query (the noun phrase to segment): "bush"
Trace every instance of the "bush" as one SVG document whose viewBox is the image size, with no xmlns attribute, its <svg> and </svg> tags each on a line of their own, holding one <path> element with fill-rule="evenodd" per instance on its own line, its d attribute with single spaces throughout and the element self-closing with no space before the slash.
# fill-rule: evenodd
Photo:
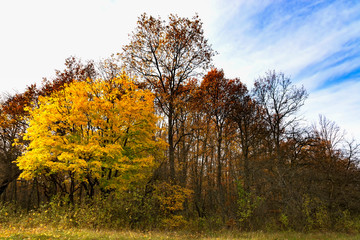
<svg viewBox="0 0 360 240">
<path fill-rule="evenodd" d="M 238 183 L 237 186 L 238 194 L 238 198 L 237 202 L 238 206 L 238 213 L 237 211 L 239 225 L 241 229 L 249 230 L 251 224 L 250 221 L 253 216 L 256 209 L 257 209 L 261 202 L 261 198 L 256 196 L 254 196 L 254 194 L 247 192 L 243 187 L 241 183 Z"/>
</svg>

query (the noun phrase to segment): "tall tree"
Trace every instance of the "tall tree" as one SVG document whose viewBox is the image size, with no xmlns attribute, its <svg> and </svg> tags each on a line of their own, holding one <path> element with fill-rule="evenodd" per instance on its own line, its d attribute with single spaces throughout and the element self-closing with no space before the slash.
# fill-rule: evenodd
<svg viewBox="0 0 360 240">
<path fill-rule="evenodd" d="M 277 156 L 277 160 L 281 162 L 280 145 L 281 141 L 285 134 L 288 127 L 296 121 L 296 114 L 308 96 L 306 90 L 302 87 L 298 88 L 292 84 L 291 80 L 282 73 L 277 73 L 274 71 L 269 71 L 265 76 L 260 78 L 255 81 L 254 93 L 255 99 L 258 103 L 262 105 L 265 111 L 265 118 Z"/>
<path fill-rule="evenodd" d="M 226 122 L 230 114 L 229 96 L 228 89 L 228 80 L 224 76 L 224 72 L 221 70 L 213 69 L 205 75 L 200 87 L 202 92 L 203 97 L 203 105 L 204 109 L 209 115 L 209 120 L 214 122 L 217 142 L 216 146 L 217 162 L 217 185 L 220 190 L 221 188 L 222 182 L 222 162 L 223 158 L 222 154 L 222 150 L 224 138 L 224 131 Z"/>
<path fill-rule="evenodd" d="M 288 154 L 286 143 L 288 139 L 290 127 L 295 125 L 298 120 L 296 114 L 304 103 L 308 95 L 303 86 L 299 88 L 292 84 L 291 80 L 282 73 L 277 73 L 274 71 L 270 71 L 264 76 L 256 80 L 253 92 L 255 100 L 261 105 L 264 110 L 264 122 L 268 133 L 265 137 L 266 148 L 264 148 L 263 156 L 263 166 L 267 173 L 264 176 L 266 180 L 262 191 L 265 195 L 269 211 L 276 212 L 280 210 L 284 204 L 284 197 L 287 193 L 287 187 L 289 184 L 289 166 L 290 158 Z"/>
<path fill-rule="evenodd" d="M 44 78 L 43 84 L 39 89 L 35 84 L 28 87 L 24 93 L 19 93 L 12 96 L 7 96 L 1 104 L 0 109 L 0 133 L 2 141 L 1 146 L 2 150 L 0 160 L 1 169 L 5 170 L 0 172 L 0 194 L 5 190 L 9 183 L 16 179 L 21 172 L 13 162 L 17 157 L 21 155 L 23 150 L 19 145 L 15 146 L 13 145 L 15 138 L 22 142 L 22 135 L 26 132 L 28 125 L 26 121 L 28 114 L 27 107 L 37 106 L 38 96 L 48 96 L 64 87 L 64 85 L 70 83 L 75 80 L 84 81 L 88 78 L 96 75 L 93 63 L 90 61 L 83 65 L 80 60 L 74 57 L 70 57 L 65 60 L 66 68 L 62 71 L 56 69 L 56 77 L 51 80 Z M 26 146 L 26 141 L 23 142 Z"/>
<path fill-rule="evenodd" d="M 17 157 L 21 155 L 23 148 L 14 145 L 16 139 L 23 143 L 22 137 L 28 126 L 25 120 L 28 115 L 26 108 L 31 106 L 31 104 L 37 97 L 37 90 L 35 85 L 32 86 L 28 87 L 24 93 L 19 93 L 12 96 L 7 96 L 5 100 L 0 105 L 0 195 L 13 180 L 17 179 L 20 173 L 20 171 L 13 162 Z"/>
<path fill-rule="evenodd" d="M 76 81 L 68 85 L 62 90 L 55 92 L 49 96 L 40 98 L 39 107 L 30 111 L 30 124 L 25 137 L 30 143 L 25 154 L 17 159 L 17 163 L 22 172 L 20 176 L 26 179 L 30 179 L 37 176 L 52 178 L 57 175 L 63 176 L 61 181 L 56 181 L 58 188 L 73 200 L 74 192 L 81 186 L 86 185 L 90 196 L 94 194 L 94 186 L 99 185 L 103 190 L 122 189 L 144 178 L 154 164 L 154 154 L 161 149 L 161 143 L 154 138 L 157 118 L 154 113 L 153 104 L 153 94 L 149 91 L 139 90 L 125 74 L 109 81 L 99 80 Z"/>
<path fill-rule="evenodd" d="M 217 197 L 219 200 L 220 206 L 222 207 L 226 198 L 225 185 L 230 182 L 228 177 L 228 166 L 231 165 L 229 152 L 232 135 L 233 137 L 234 128 L 231 123 L 232 101 L 242 101 L 242 98 L 246 91 L 244 87 L 238 79 L 229 80 L 224 77 L 224 72 L 214 68 L 205 75 L 201 83 L 200 90 L 202 102 L 201 105 L 203 109 L 202 110 L 208 115 L 208 121 L 211 121 L 214 127 L 215 140 L 214 147 L 215 145 L 216 160 L 215 164 L 216 168 L 216 184 L 218 191 Z"/>
<path fill-rule="evenodd" d="M 243 166 L 244 186 L 244 190 L 248 192 L 250 191 L 251 182 L 251 178 L 250 174 L 251 170 L 250 163 L 251 154 L 255 156 L 255 149 L 259 149 L 259 142 L 261 142 L 261 138 L 264 131 L 263 113 L 263 109 L 256 101 L 252 99 L 245 85 L 244 85 L 238 80 L 231 89 L 230 114 L 230 119 L 237 124 L 237 132 L 238 140 L 241 151 L 241 155 Z"/>
<path fill-rule="evenodd" d="M 161 19 L 143 14 L 138 20 L 136 30 L 132 33 L 130 43 L 124 47 L 121 56 L 126 68 L 130 69 L 133 73 L 145 80 L 149 88 L 154 91 L 157 105 L 166 117 L 168 134 L 167 138 L 168 144 L 169 174 L 170 179 L 175 180 L 175 145 L 176 139 L 174 139 L 175 123 L 177 116 L 177 109 L 181 102 L 178 97 L 184 89 L 182 86 L 189 78 L 197 75 L 202 70 L 208 68 L 215 53 L 212 49 L 204 35 L 201 21 L 197 15 L 191 19 L 179 17 L 176 15 L 170 15 L 167 23 Z"/>
</svg>

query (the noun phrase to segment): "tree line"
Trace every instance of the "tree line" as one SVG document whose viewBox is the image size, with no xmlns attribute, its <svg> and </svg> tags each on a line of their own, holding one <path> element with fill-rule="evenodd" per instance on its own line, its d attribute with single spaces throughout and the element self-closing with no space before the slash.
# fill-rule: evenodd
<svg viewBox="0 0 360 240">
<path fill-rule="evenodd" d="M 213 66 L 212 59 L 216 54 L 204 36 L 201 19 L 196 15 L 190 19 L 171 14 L 167 21 L 144 14 L 138 18 L 137 26 L 130 36 L 130 41 L 120 53 L 100 62 L 89 61 L 84 63 L 73 57 L 66 59 L 64 71 L 57 71 L 53 80 L 45 79 L 40 87 L 32 85 L 23 93 L 2 96 L 0 117 L 0 196 L 3 201 L 15 201 L 24 208 L 32 209 L 59 196 L 67 199 L 71 205 L 99 197 L 119 201 L 120 214 L 130 226 L 166 224 L 179 227 L 190 221 L 203 222 L 214 228 L 224 226 L 245 229 L 261 229 L 273 225 L 281 228 L 306 229 L 334 228 L 339 230 L 351 226 L 350 221 L 359 215 L 359 144 L 354 140 L 348 141 L 338 125 L 321 115 L 317 124 L 307 125 L 300 119 L 298 113 L 308 96 L 306 90 L 293 84 L 285 74 L 271 71 L 256 79 L 252 88 L 248 88 L 239 78 L 226 79 L 224 71 Z"/>
</svg>

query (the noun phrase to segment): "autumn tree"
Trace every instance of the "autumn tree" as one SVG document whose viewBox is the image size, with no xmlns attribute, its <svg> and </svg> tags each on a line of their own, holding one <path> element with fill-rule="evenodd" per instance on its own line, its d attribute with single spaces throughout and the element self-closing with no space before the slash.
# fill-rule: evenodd
<svg viewBox="0 0 360 240">
<path fill-rule="evenodd" d="M 86 81 L 86 79 L 91 78 L 91 79 L 95 78 L 97 74 L 94 63 L 93 61 L 89 61 L 85 64 L 79 59 L 72 56 L 65 59 L 65 69 L 61 71 L 62 70 L 55 70 L 55 77 L 51 79 L 45 78 L 44 77 L 42 85 L 39 89 L 39 96 L 47 96 L 51 94 L 56 91 L 61 90 L 65 84 L 69 84 L 75 80 L 78 81 Z"/>
<path fill-rule="evenodd" d="M 224 76 L 224 74 L 222 70 L 213 69 L 205 75 L 200 87 L 202 92 L 202 95 L 204 111 L 208 113 L 209 121 L 213 122 L 215 126 L 216 138 L 216 159 L 217 173 L 216 182 L 220 192 L 219 196 L 222 200 L 222 180 L 223 154 L 223 150 L 222 152 L 224 141 L 224 131 L 230 112 L 229 103 L 229 91 L 228 93 L 229 82 Z"/>
<path fill-rule="evenodd" d="M 75 191 L 84 185 L 90 197 L 94 194 L 94 186 L 99 185 L 102 190 L 125 189 L 146 178 L 154 165 L 154 156 L 158 150 L 162 149 L 162 143 L 154 138 L 157 118 L 154 114 L 153 103 L 153 95 L 149 91 L 139 90 L 127 76 L 124 74 L 116 78 L 107 81 L 99 80 L 76 81 L 67 85 L 61 90 L 55 92 L 49 96 L 39 98 L 39 108 L 30 109 L 30 124 L 25 137 L 30 143 L 25 154 L 17 159 L 17 164 L 22 171 L 20 178 L 29 179 L 40 176 L 54 180 L 54 176 L 62 176 L 54 181 L 62 193 L 68 194 L 72 202 Z"/>
<path fill-rule="evenodd" d="M 304 103 L 308 95 L 303 86 L 299 88 L 292 84 L 291 80 L 282 73 L 277 73 L 274 71 L 270 71 L 263 77 L 261 77 L 255 81 L 253 90 L 254 98 L 257 102 L 264 110 L 264 123 L 267 134 L 263 136 L 264 140 L 264 146 L 262 156 L 263 168 L 264 174 L 262 174 L 261 179 L 264 179 L 262 187 L 263 198 L 267 199 L 267 205 L 268 211 L 275 213 L 279 212 L 285 202 L 286 196 L 289 192 L 287 188 L 291 185 L 289 177 L 293 173 L 291 170 L 290 160 L 292 153 L 288 151 L 289 135 L 291 131 L 298 121 L 296 114 Z"/>
<path fill-rule="evenodd" d="M 199 88 L 199 95 L 198 104 L 201 111 L 205 114 L 207 123 L 202 126 L 209 126 L 211 130 L 207 134 L 206 138 L 211 139 L 210 145 L 213 152 L 208 158 L 215 161 L 207 167 L 207 173 L 216 167 L 216 174 L 212 177 L 215 183 L 216 197 L 218 204 L 212 204 L 220 206 L 223 214 L 231 211 L 233 199 L 236 195 L 237 183 L 242 177 L 247 192 L 249 189 L 249 174 L 250 170 L 249 163 L 249 154 L 250 148 L 249 144 L 250 138 L 250 131 L 257 132 L 255 128 L 251 129 L 250 125 L 255 125 L 256 120 L 253 115 L 256 115 L 256 107 L 251 108 L 251 99 L 246 88 L 239 79 L 226 79 L 223 71 L 214 68 L 205 75 Z M 240 149 L 236 139 L 244 140 L 240 144 L 243 148 Z M 248 119 L 245 128 L 243 120 Z M 248 121 L 255 121 L 250 123 Z"/>
<path fill-rule="evenodd" d="M 61 71 L 56 69 L 56 76 L 51 79 L 44 78 L 41 86 L 37 86 L 34 84 L 26 88 L 25 92 L 6 96 L 5 97 L 1 104 L 0 123 L 1 127 L 2 145 L 1 169 L 5 169 L 0 174 L 0 195 L 12 181 L 16 179 L 21 172 L 13 162 L 17 157 L 21 155 L 27 142 L 22 140 L 22 134 L 26 132 L 28 125 L 27 121 L 29 114 L 26 108 L 37 105 L 38 97 L 51 95 L 53 92 L 61 90 L 65 84 L 73 82 L 74 80 L 81 81 L 85 81 L 88 77 L 92 77 L 96 74 L 93 61 L 88 61 L 87 63 L 83 64 L 80 59 L 74 57 L 70 57 L 65 60 L 65 69 Z M 17 139 L 23 143 L 22 145 L 14 145 L 14 140 Z M 14 192 L 11 193 L 16 196 L 16 187 Z"/>
<path fill-rule="evenodd" d="M 325 202 L 332 212 L 339 207 L 344 209 L 344 206 L 353 208 L 354 204 L 350 203 L 347 199 L 352 199 L 356 198 L 353 190 L 357 188 L 359 181 L 357 166 L 359 161 L 359 146 L 355 140 L 347 141 L 345 137 L 345 133 L 335 122 L 328 119 L 324 115 L 319 115 L 318 123 L 312 125 L 312 130 L 314 143 L 311 149 L 313 151 L 309 155 L 312 160 L 312 164 L 316 171 L 317 177 L 309 177 L 309 178 L 317 181 L 317 191 L 312 193 Z"/>
<path fill-rule="evenodd" d="M 250 160 L 255 160 L 256 154 L 256 149 L 259 150 L 264 132 L 264 120 L 263 116 L 264 110 L 251 96 L 246 86 L 239 81 L 236 81 L 229 90 L 231 94 L 229 103 L 230 107 L 230 113 L 229 118 L 237 124 L 237 141 L 241 150 L 241 162 L 243 166 L 238 168 L 243 170 L 243 175 L 244 189 L 246 192 L 250 192 L 251 182 L 251 172 L 255 170 L 253 164 L 252 166 Z"/>
<path fill-rule="evenodd" d="M 22 147 L 14 145 L 16 139 L 26 144 L 22 138 L 27 128 L 27 124 L 25 120 L 29 113 L 24 108 L 31 106 L 32 102 L 37 98 L 37 90 L 35 85 L 28 87 L 24 93 L 18 93 L 12 96 L 10 95 L 3 100 L 0 105 L 0 195 L 12 181 L 19 177 L 20 171 L 13 162 L 22 152 Z"/>
<path fill-rule="evenodd" d="M 178 98 L 184 88 L 182 87 L 190 77 L 197 76 L 203 69 L 207 69 L 210 65 L 212 58 L 215 54 L 204 35 L 201 21 L 197 15 L 190 19 L 171 14 L 167 22 L 161 19 L 143 14 L 138 20 L 136 29 L 131 35 L 131 40 L 129 44 L 124 47 L 121 57 L 126 68 L 146 82 L 148 86 L 155 94 L 155 101 L 158 107 L 167 119 L 167 133 L 169 168 L 169 175 L 170 179 L 175 180 L 175 143 L 174 134 L 175 128 L 174 123 L 178 115 L 177 109 L 181 102 Z"/>
</svg>

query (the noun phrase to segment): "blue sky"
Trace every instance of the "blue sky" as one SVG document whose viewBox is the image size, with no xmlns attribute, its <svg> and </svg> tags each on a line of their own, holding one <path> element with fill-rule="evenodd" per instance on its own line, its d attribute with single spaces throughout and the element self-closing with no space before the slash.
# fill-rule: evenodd
<svg viewBox="0 0 360 240">
<path fill-rule="evenodd" d="M 221 53 L 216 60 L 216 65 L 223 67 L 226 74 L 232 77 L 238 76 L 250 87 L 254 80 L 269 70 L 283 71 L 297 85 L 304 85 L 310 95 L 303 109 L 302 113 L 310 123 L 317 121 L 319 113 L 324 115 L 347 131 L 349 138 L 353 136 L 359 139 L 360 133 L 359 121 L 360 117 L 360 1 L 282 1 L 228 1 L 220 7 L 224 17 L 220 17 L 219 25 L 214 34 L 214 46 Z"/>
<path fill-rule="evenodd" d="M 143 12 L 164 18 L 170 13 L 175 13 L 181 16 L 192 17 L 196 11 L 203 21 L 206 35 L 215 50 L 219 52 L 213 61 L 216 67 L 223 68 L 227 78 L 238 77 L 251 88 L 253 81 L 267 71 L 274 70 L 285 73 L 296 85 L 304 85 L 310 95 L 302 111 L 305 118 L 311 123 L 317 120 L 319 113 L 334 121 L 351 135 L 360 140 L 360 1 L 322 0 L 293 1 L 289 0 L 191 0 L 175 1 L 155 0 L 151 1 L 89 0 L 17 0 L 0 2 L 0 71 L 1 92 L 23 91 L 26 85 L 34 83 L 40 84 L 42 77 L 53 77 L 55 69 L 63 69 L 65 58 L 74 55 L 84 60 L 89 59 L 100 60 L 120 51 L 122 45 L 128 43 L 128 35 L 135 27 L 137 18 Z"/>
</svg>

